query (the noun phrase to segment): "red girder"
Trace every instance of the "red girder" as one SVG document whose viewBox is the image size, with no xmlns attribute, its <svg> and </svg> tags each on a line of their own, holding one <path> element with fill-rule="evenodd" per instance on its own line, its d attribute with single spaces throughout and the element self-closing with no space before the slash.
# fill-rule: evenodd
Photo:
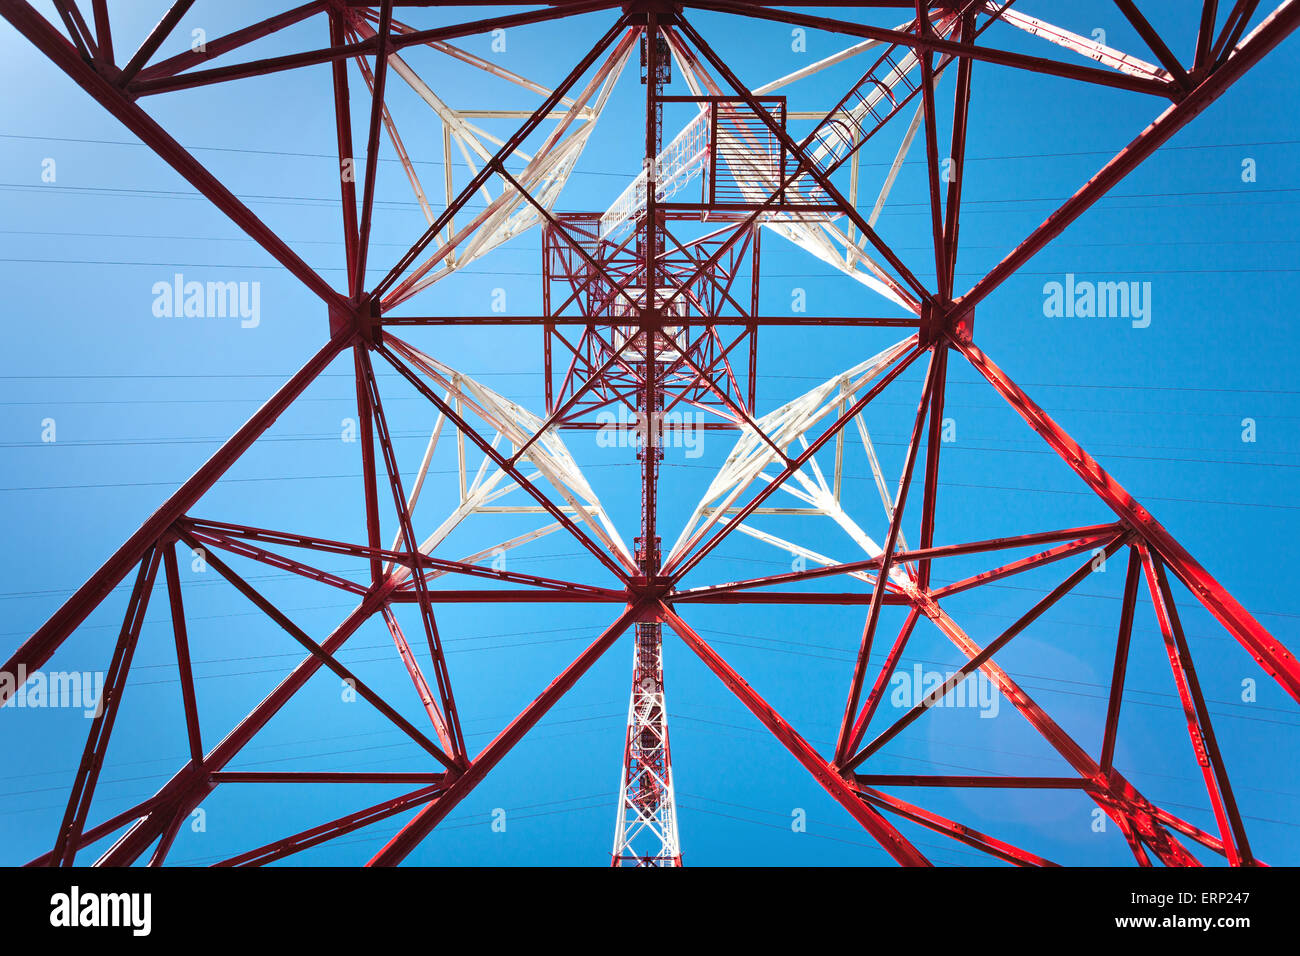
<svg viewBox="0 0 1300 956">
<path fill-rule="evenodd" d="M 340 335 L 331 340 L 256 413 L 247 423 L 138 529 L 72 597 L 12 655 L 2 668 L 5 673 L 17 673 L 19 668 L 32 672 L 42 666 L 66 638 L 117 585 L 140 559 L 233 464 L 347 345 L 347 337 Z M 0 704 L 13 692 L 0 683 Z"/>
<path fill-rule="evenodd" d="M 1201 603 L 1242 643 L 1264 670 L 1276 679 L 1296 701 L 1300 701 L 1300 663 L 1189 554 L 1170 533 L 997 366 L 974 345 L 956 341 L 956 345 L 976 369 L 1075 472 L 1085 481 L 1098 497 L 1162 559 Z"/>
</svg>

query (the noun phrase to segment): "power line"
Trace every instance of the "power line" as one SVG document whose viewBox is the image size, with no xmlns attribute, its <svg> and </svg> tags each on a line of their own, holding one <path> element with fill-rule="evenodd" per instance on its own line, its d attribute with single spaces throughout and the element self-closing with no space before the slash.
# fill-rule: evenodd
<svg viewBox="0 0 1300 956">
<path fill-rule="evenodd" d="M 0 183 L 0 191 L 31 192 L 58 195 L 193 201 L 205 198 L 198 191 L 135 187 L 75 186 L 52 184 Z M 1098 201 L 1097 209 L 1122 210 L 1138 208 L 1178 208 L 1168 203 L 1117 204 L 1113 200 L 1152 199 L 1181 199 L 1199 197 L 1236 196 L 1231 205 L 1239 209 L 1243 198 L 1300 192 L 1296 187 L 1252 187 L 1248 189 L 1167 191 L 1109 194 Z M 302 207 L 333 208 L 340 202 L 337 197 L 288 196 L 249 193 L 235 196 L 244 203 Z M 994 208 L 970 208 L 975 207 L 1006 207 L 1048 203 L 1061 204 L 1071 196 L 1044 196 L 1000 199 L 962 199 L 963 214 L 976 214 L 999 211 Z M 926 201 L 904 202 L 894 201 L 885 207 L 882 216 L 920 216 L 926 214 Z M 384 200 L 376 198 L 373 203 L 378 207 L 420 207 L 417 200 Z M 1295 200 L 1252 199 L 1245 206 L 1293 205 Z M 1191 208 L 1209 208 L 1226 203 L 1184 203 Z M 486 204 L 465 202 L 462 209 L 487 209 Z M 559 213 L 590 211 L 584 208 L 555 209 Z"/>
<path fill-rule="evenodd" d="M 996 776 L 998 771 L 983 767 L 953 764 L 926 758 L 883 752 L 872 758 L 893 758 L 938 767 Z M 1056 762 L 1059 758 L 1059 753 L 1054 758 L 1022 754 L 997 749 L 974 746 L 966 744 L 944 744 L 965 750 L 974 749 L 984 752 L 1008 756 L 1018 756 L 1041 760 L 1050 759 Z M 741 730 L 751 734 L 764 735 L 763 729 L 714 721 L 706 721 L 680 714 L 671 714 L 672 719 L 693 721 Z M 1137 769 L 1130 771 L 1133 776 L 1157 777 L 1176 780 L 1194 784 L 1203 782 L 1197 778 L 1145 772 Z M 1248 819 L 1300 828 L 1300 824 L 1249 815 L 1243 815 Z M 824 748 L 831 748 L 834 742 L 809 738 L 809 742 Z M 1193 809 L 1206 814 L 1210 813 L 1209 808 L 1180 804 L 1171 804 Z M 1265 790 L 1269 794 L 1282 792 Z M 1157 805 L 1168 801 L 1156 800 Z M 1245 787 L 1240 789 L 1260 789 Z"/>
<path fill-rule="evenodd" d="M 141 261 L 0 257 L 0 262 L 19 264 L 87 265 L 176 269 L 195 268 L 210 269 L 283 271 L 283 267 L 277 263 L 265 264 L 248 264 L 177 262 L 145 262 Z M 1300 268 L 1263 267 L 1255 268 L 1105 270 L 1108 275 L 1222 275 L 1251 274 L 1289 274 L 1300 273 Z M 540 278 L 538 270 L 528 271 L 457 269 L 455 275 Z M 828 280 L 853 279 L 845 275 L 828 275 L 824 273 L 780 273 L 764 272 L 764 278 L 782 278 Z M 1018 270 L 1013 275 L 1021 277 L 1061 276 L 1061 270 L 1034 271 Z M 318 273 L 346 271 L 346 266 L 309 266 Z M 959 272 L 955 275 L 962 277 L 982 278 L 987 274 L 983 271 Z M 565 324 L 562 317 L 557 324 Z M 380 271 L 383 267 L 377 266 L 375 271 Z M 573 324 L 583 324 L 575 319 Z"/>
<path fill-rule="evenodd" d="M 716 644 L 744 647 L 757 650 L 767 650 L 794 656 L 811 657 L 845 663 L 856 663 L 856 656 L 833 656 L 812 654 L 802 651 L 773 648 L 733 641 L 715 639 Z M 1141 694 L 1177 700 L 1175 694 L 1131 688 L 1126 688 L 1123 700 L 1134 705 L 1182 711 L 1181 703 L 1167 704 L 1133 698 L 1129 694 Z M 1037 680 L 1051 683 L 1072 684 L 1096 688 L 1108 688 L 1108 685 L 1033 674 L 1016 673 L 1011 675 L 1019 684 L 1026 680 Z M 1218 710 L 1210 712 L 1216 717 L 1260 722 L 1296 728 L 1300 728 L 1300 723 Z M 899 666 L 906 664 L 927 664 L 955 671 L 960 665 L 918 657 L 905 657 L 900 659 Z M 1055 688 L 1022 684 L 1032 690 L 1107 700 L 1107 696 Z M 1212 703 L 1225 706 L 1247 706 L 1228 701 L 1207 700 L 1207 704 Z M 1281 713 L 1294 713 L 1280 708 L 1271 708 L 1260 705 L 1260 709 Z M 870 657 L 882 659 L 888 655 L 878 652 Z"/>
<path fill-rule="evenodd" d="M 338 162 L 337 153 L 319 153 L 256 149 L 245 147 L 196 146 L 183 146 L 190 152 L 216 152 L 259 155 L 280 159 L 287 157 L 320 159 Z M 1113 156 L 1114 150 L 1086 150 L 1009 154 L 967 155 L 964 162 L 977 162 L 1093 156 Z M 1158 153 L 1266 146 L 1286 146 L 1300 144 L 1300 140 L 1259 140 L 1212 144 L 1165 144 L 1158 148 Z M 7 133 L 0 135 L 0 139 L 10 139 L 73 143 L 88 145 L 107 145 L 145 148 L 145 144 L 138 141 L 81 138 L 44 135 Z M 584 170 L 574 170 L 574 175 L 598 175 L 633 179 L 639 170 L 629 172 Z M 437 160 L 412 160 L 413 165 L 443 168 L 445 164 Z M 864 160 L 859 166 L 887 168 L 893 164 L 889 162 L 868 162 Z M 382 163 L 401 163 L 399 158 L 381 156 L 377 159 Z M 903 165 L 926 166 L 926 160 L 906 160 Z M 453 159 L 451 165 L 457 167 L 470 168 L 468 163 Z M 361 160 L 366 157 L 362 154 L 355 158 Z"/>
<path fill-rule="evenodd" d="M 0 448 L 31 449 L 143 446 L 154 447 L 196 444 L 220 444 L 228 439 L 222 436 L 202 436 L 198 437 L 99 439 L 78 439 L 53 442 L 32 441 L 26 442 L 0 442 Z M 1187 463 L 1284 468 L 1300 468 L 1300 463 L 1281 462 L 1262 460 L 1235 460 L 1122 454 L 1109 452 L 1104 456 L 1113 459 L 1149 461 L 1165 463 Z M 953 444 L 950 450 L 956 452 L 987 452 L 1017 454 L 1030 454 L 1055 458 L 1057 453 L 1049 449 L 978 446 L 963 444 Z M 262 437 L 259 442 L 279 443 L 336 442 L 341 440 L 338 434 L 330 432 L 298 435 Z M 908 447 L 908 443 L 883 437 L 873 437 L 873 444 L 886 447 Z M 396 434 L 392 437 L 404 440 L 427 437 L 425 433 L 416 431 Z M 1131 448 L 1163 447 L 1145 444 L 1119 443 L 1107 443 L 1106 447 Z M 581 467 L 602 467 L 609 463 L 589 463 Z M 455 470 L 429 473 L 432 474 L 455 474 Z M 974 439 L 987 441 L 992 439 Z"/>
<path fill-rule="evenodd" d="M 182 235 L 18 230 L 0 230 L 0 235 L 52 238 L 137 239 L 160 241 L 200 241 L 233 242 L 256 245 L 256 241 L 245 235 L 224 236 L 208 235 Z M 1294 245 L 1300 244 L 1300 239 L 1251 238 L 1240 240 L 1204 240 L 1174 239 L 1162 240 L 1161 247 L 1178 246 L 1221 248 L 1227 246 Z M 1150 248 L 1150 242 L 1130 242 L 1109 241 L 1105 242 L 1054 242 L 1052 248 Z M 337 248 L 337 241 L 321 239 L 286 239 L 291 246 L 323 245 Z M 512 245 L 495 251 L 514 253 L 541 254 L 541 246 Z M 1005 245 L 967 243 L 962 246 L 963 250 L 994 250 L 1005 251 Z M 410 243 L 377 241 L 372 239 L 370 246 L 409 249 Z M 928 245 L 907 246 L 893 245 L 894 251 L 929 251 L 932 247 Z"/>
</svg>

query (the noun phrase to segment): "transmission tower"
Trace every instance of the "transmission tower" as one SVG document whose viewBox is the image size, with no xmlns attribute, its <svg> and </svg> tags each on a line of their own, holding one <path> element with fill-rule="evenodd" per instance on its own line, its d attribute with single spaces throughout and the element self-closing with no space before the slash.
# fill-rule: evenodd
<svg viewBox="0 0 1300 956">
<path fill-rule="evenodd" d="M 645 264 L 645 279 L 632 318 L 640 320 L 620 334 L 613 325 L 603 329 L 611 338 L 633 339 L 636 343 L 629 357 L 642 382 L 637 383 L 638 458 L 643 464 L 641 535 L 636 539 L 637 564 L 647 582 L 658 576 L 661 561 L 660 540 L 656 530 L 656 497 L 663 452 L 661 434 L 665 386 L 663 371 L 673 356 L 663 336 L 676 334 L 674 329 L 662 330 L 661 316 L 667 296 L 659 266 L 666 248 L 654 194 L 663 123 L 662 87 L 672 79 L 668 42 L 658 32 L 656 14 L 649 11 L 641 38 L 641 83 L 646 86 L 646 146 L 644 165 L 647 177 L 646 203 L 635 225 L 637 260 Z M 636 624 L 630 704 L 612 863 L 616 866 L 673 866 L 681 864 L 665 702 L 661 624 L 652 620 Z M 615 313 L 626 312 L 615 302 Z"/>
<path fill-rule="evenodd" d="M 202 3 L 176 0 L 146 37 L 128 40 L 101 1 L 56 0 L 57 23 L 23 0 L 0 0 L 1 16 L 322 301 L 328 321 L 308 361 L 9 658 L 0 674 L 0 704 L 15 696 L 119 586 L 130 592 L 104 687 L 60 821 L 37 865 L 95 862 L 164 864 L 183 823 L 219 786 L 387 785 L 396 795 L 221 860 L 222 865 L 269 864 L 412 810 L 414 814 L 372 851 L 370 866 L 402 863 L 625 633 L 632 632 L 633 664 L 613 864 L 681 865 L 665 702 L 664 639 L 681 641 L 895 862 L 929 866 L 917 836 L 941 835 L 994 860 L 1032 867 L 1056 861 L 900 797 L 910 789 L 1071 791 L 1112 822 L 1137 864 L 1198 865 L 1205 858 L 1257 864 L 1177 608 L 1201 606 L 1290 697 L 1300 702 L 1300 663 L 1262 624 L 976 343 L 976 314 L 989 295 L 1300 26 L 1300 0 L 1257 16 L 1255 2 L 1185 4 L 1196 46 L 1179 56 L 1131 0 L 1114 3 L 1150 52 L 1129 53 L 993 0 L 838 2 L 834 18 L 802 12 L 811 2 L 556 0 L 500 16 L 496 0 L 462 2 L 488 18 L 447 25 L 421 2 L 317 0 L 162 58 Z M 1153 120 L 964 294 L 955 283 L 972 83 L 982 71 L 1009 70 L 1156 102 Z M 248 96 L 240 82 L 314 68 L 330 77 L 346 282 L 330 284 L 151 116 L 150 98 L 201 89 Z M 363 480 L 351 541 L 208 516 L 205 496 L 329 367 L 343 366 L 355 382 Z M 949 363 L 972 369 L 1080 481 L 1100 520 L 1026 529 L 1009 512 L 997 537 L 954 541 L 936 518 Z M 438 616 L 445 608 L 524 604 L 559 609 L 577 603 L 608 607 L 614 620 L 477 754 L 468 749 Z M 814 747 L 690 623 L 697 605 L 859 608 L 863 620 L 833 746 Z M 1100 739 L 1079 741 L 995 658 L 1109 558 L 1126 567 Z M 247 716 L 216 733 L 200 720 L 179 553 L 202 552 L 218 576 L 303 647 L 304 657 Z M 154 795 L 120 813 L 94 815 L 96 791 L 155 584 L 166 592 L 190 756 Z M 333 672 L 423 752 L 408 770 L 258 771 L 230 765 L 317 673 Z M 874 757 L 972 676 L 989 681 L 1068 770 L 1060 776 L 884 772 Z M 1118 756 L 1127 668 L 1139 611 L 1153 617 L 1215 832 L 1200 828 L 1141 792 L 1120 766 L 1142 756 Z M 644 169 L 604 211 L 557 213 L 557 202 L 639 48 L 645 93 Z M 418 308 L 440 282 L 535 227 L 541 232 L 542 311 L 536 315 L 431 314 Z M 545 407 L 530 411 L 406 338 L 429 328 L 494 329 L 535 328 L 542 346 Z M 870 329 L 892 341 L 873 355 L 847 354 L 827 380 L 767 411 L 756 401 L 759 329 Z M 764 315 L 758 303 L 764 233 L 860 284 L 864 307 L 847 316 Z M 674 411 L 690 408 L 734 445 L 675 538 L 660 533 L 661 463 Z M 611 409 L 635 420 L 641 524 L 630 548 L 564 439 L 604 428 Z M 723 31 L 696 27 L 702 11 L 734 32 L 760 20 L 839 39 L 838 52 L 759 85 L 742 80 L 713 46 Z M 553 85 L 520 75 L 463 47 L 464 38 L 572 19 L 599 26 L 600 36 Z M 1078 565 L 1007 627 L 978 640 L 958 619 L 951 597 L 1062 561 Z M 422 217 L 406 252 L 371 277 L 380 144 L 395 153 Z M 311 635 L 237 569 L 260 564 L 351 596 L 356 607 L 328 634 Z M 886 238 L 878 219 L 918 138 L 925 155 L 930 242 L 920 269 Z M 952 644 L 966 663 L 885 727 L 880 703 L 920 627 Z M 370 619 L 382 620 L 417 720 L 410 720 L 337 655 Z M 435 420 L 414 480 L 399 458 L 377 368 L 402 382 Z M 886 473 L 864 414 L 886 390 L 900 395 L 908 369 L 922 373 L 920 395 L 909 394 L 902 473 Z M 526 109 L 463 104 L 477 89 L 434 90 L 419 59 L 482 73 L 533 98 Z M 797 560 L 790 572 L 733 580 L 709 575 L 720 544 L 742 535 Z M 496 560 L 553 533 L 578 544 L 588 565 L 555 578 L 519 572 Z M 427 190 L 401 132 L 431 120 L 442 130 L 442 188 Z M 841 94 L 811 110 L 790 105 L 800 82 L 838 69 L 851 75 Z M 840 529 L 856 550 L 834 558 L 783 519 Z M 857 500 L 844 489 L 845 463 L 860 454 L 880 500 Z M 455 443 L 454 487 L 437 493 L 433 455 Z M 934 562 L 982 561 L 981 570 L 944 583 L 931 578 Z M 880 149 L 889 173 L 868 193 L 868 151 Z M 472 555 L 452 550 L 463 526 L 482 530 Z M 665 145 L 665 105 L 690 114 Z M 364 561 L 365 573 L 329 571 L 326 558 Z M 882 640 L 886 608 L 904 617 L 895 637 Z M 1022 33 L 1041 42 L 1035 55 L 1009 49 Z M 499 532 L 501 515 L 545 524 Z M 488 118 L 519 125 L 502 137 L 483 128 Z M 395 5 L 427 20 L 416 26 L 394 17 Z M 951 107 L 939 105 L 942 82 L 953 85 Z"/>
</svg>

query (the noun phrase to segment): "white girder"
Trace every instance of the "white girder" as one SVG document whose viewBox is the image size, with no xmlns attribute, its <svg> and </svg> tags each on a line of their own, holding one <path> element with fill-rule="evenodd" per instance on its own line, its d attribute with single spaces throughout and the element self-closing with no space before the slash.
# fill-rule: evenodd
<svg viewBox="0 0 1300 956">
<path fill-rule="evenodd" d="M 635 573 L 636 566 L 632 555 L 555 428 L 521 406 L 391 335 L 388 340 L 393 349 L 445 396 L 444 401 L 453 406 L 458 417 L 476 416 L 492 430 L 491 447 L 495 450 L 505 441 L 513 451 L 531 441 L 516 464 L 517 470 L 532 469 L 522 477 L 531 484 L 543 477 L 565 503 L 558 509 L 579 524 L 585 524 L 594 538 L 622 565 Z M 536 504 L 493 504 L 521 489 L 508 473 L 485 454 L 471 480 L 462 433 L 440 413 L 436 421 L 408 500 L 408 510 L 413 512 L 420 497 L 433 455 L 445 427 L 456 431 L 459 491 L 459 503 L 420 544 L 419 551 L 430 555 L 471 515 L 546 513 Z M 557 520 L 461 559 L 465 563 L 473 563 L 483 557 L 515 548 L 551 533 L 562 526 Z"/>
<path fill-rule="evenodd" d="M 1000 20 L 1023 31 L 1078 53 L 1101 64 L 1131 76 L 1167 81 L 1171 78 L 1167 71 L 1131 55 L 1114 49 L 1096 40 L 1084 38 L 1072 32 L 1012 9 L 1001 10 L 1003 3 L 988 1 L 985 5 L 985 11 L 991 15 L 1000 12 Z"/>
<path fill-rule="evenodd" d="M 555 109 L 549 116 L 559 121 L 534 155 L 516 149 L 509 158 L 524 161 L 525 165 L 512 175 L 548 213 L 552 211 L 582 152 L 631 53 L 637 30 L 629 29 L 580 96 L 560 98 L 565 109 Z M 478 192 L 486 207 L 457 231 L 454 216 L 423 268 L 425 272 L 439 266 L 399 297 L 404 300 L 478 259 L 542 221 L 542 214 L 502 175 L 498 174 L 499 191 L 494 197 L 486 181 Z M 443 158 L 447 205 L 456 198 L 451 175 L 453 146 L 472 174 L 491 161 L 504 141 L 471 121 L 471 117 L 527 118 L 531 110 L 494 111 L 453 108 L 428 85 L 401 55 L 393 51 L 387 58 L 389 66 L 433 111 L 443 126 Z M 445 42 L 431 41 L 426 46 L 541 95 L 550 95 L 552 90 Z M 426 220 L 431 224 L 437 219 L 404 148 L 390 114 L 385 107 L 384 126 L 407 171 L 407 176 Z M 355 22 L 356 33 L 366 40 L 376 33 L 364 18 Z M 411 32 L 409 27 L 394 23 L 394 33 Z M 368 66 L 361 57 L 357 60 L 370 83 Z"/>
<path fill-rule="evenodd" d="M 681 560 L 716 525 L 734 524 L 735 529 L 818 565 L 832 566 L 843 563 L 798 544 L 730 518 L 740 510 L 739 501 L 743 493 L 756 482 L 772 482 L 777 478 L 765 471 L 771 464 L 784 469 L 777 448 L 793 456 L 791 446 L 809 447 L 807 437 L 818 424 L 838 413 L 912 346 L 911 337 L 862 362 L 756 420 L 757 430 L 742 423 L 740 436 L 727 459 L 711 483 L 665 559 L 665 564 Z M 844 510 L 837 487 L 828 482 L 814 456 L 778 488 L 803 504 L 801 508 L 758 508 L 753 514 L 823 516 L 836 523 L 869 559 L 881 555 L 882 547 Z M 893 502 L 861 413 L 855 416 L 858 432 L 881 494 L 886 524 L 893 518 Z M 894 565 L 889 572 L 893 583 L 907 585 L 913 572 L 907 565 Z M 835 475 L 841 474 L 844 442 L 835 443 Z M 852 575 L 864 580 L 874 580 L 860 573 Z M 907 545 L 900 539 L 900 549 Z"/>
<path fill-rule="evenodd" d="M 625 747 L 613 849 L 613 862 L 633 865 L 650 863 L 668 866 L 681 865 L 681 855 L 672 767 L 669 757 L 666 699 L 663 687 L 662 646 L 657 633 L 651 674 L 644 674 L 640 636 L 633 646 L 633 674 L 641 675 L 641 685 L 634 684 L 630 698 Z"/>
<path fill-rule="evenodd" d="M 666 201 L 691 182 L 702 171 L 709 156 L 710 111 L 704 108 L 659 154 L 655 162 L 656 201 Z M 645 207 L 650 170 L 643 170 L 614 202 L 600 220 L 600 238 L 619 243 L 619 236 L 632 226 Z"/>
<path fill-rule="evenodd" d="M 711 110 L 705 106 L 658 155 L 652 169 L 643 170 L 614 202 L 601 219 L 600 237 L 616 243 L 645 208 L 647 189 L 653 172 L 657 200 L 664 203 L 704 173 L 710 157 Z M 763 215 L 761 224 L 899 306 L 910 308 L 895 290 L 889 274 L 836 223 L 843 215 L 837 212 L 792 214 L 776 212 Z M 785 170 L 776 169 L 768 153 L 743 145 L 722 121 L 718 123 L 718 152 L 725 153 L 747 199 L 757 204 L 766 200 L 780 185 Z M 844 123 L 855 131 L 871 112 L 918 64 L 910 49 L 844 116 Z M 757 88 L 756 95 L 778 89 L 882 45 L 876 41 L 860 42 L 801 70 Z M 694 94 L 701 95 L 700 80 L 677 49 L 673 35 L 668 33 L 668 43 Z M 831 139 L 819 139 L 812 149 L 813 159 L 824 164 L 836 160 Z M 948 15 L 935 23 L 936 33 L 945 38 L 951 36 L 958 19 Z M 791 201 L 810 203 L 813 197 L 795 195 Z M 853 168 L 851 192 L 856 194 L 857 168 Z"/>
<path fill-rule="evenodd" d="M 575 106 L 561 116 L 561 120 L 523 170 L 513 176 L 548 213 L 552 210 L 624 68 L 633 48 L 636 30 L 629 30 L 575 102 Z M 541 213 L 501 176 L 502 190 L 470 223 L 435 247 L 433 254 L 419 267 L 423 273 L 444 262 L 440 269 L 423 277 L 400 297 L 404 301 L 540 222 Z M 590 120 L 580 118 L 588 103 L 593 100 Z M 576 121 L 583 123 L 570 133 L 569 128 Z M 458 252 L 458 248 L 468 241 L 470 246 Z M 448 203 L 452 199 L 449 186 Z"/>
<path fill-rule="evenodd" d="M 517 150 L 513 157 L 527 161 L 516 177 L 549 213 L 555 206 L 630 55 L 639 29 L 628 30 L 582 96 L 560 99 L 565 109 L 552 112 L 560 124 L 533 157 Z M 459 231 L 452 222 L 422 269 L 422 278 L 399 297 L 404 301 L 541 222 L 542 215 L 500 176 L 500 192 L 493 198 L 486 182 L 480 191 L 487 208 Z M 768 213 L 761 218 L 762 225 L 896 304 L 910 309 L 893 278 L 869 253 L 867 243 L 854 226 L 841 227 L 842 213 Z M 642 170 L 601 218 L 600 237 L 617 242 L 645 208 L 648 184 L 653 181 L 658 201 L 668 201 L 703 173 L 710 157 L 710 110 L 705 106 L 658 155 L 652 169 Z M 895 45 L 900 53 L 883 72 L 860 86 L 856 102 L 840 112 L 840 123 L 819 124 L 823 131 L 811 146 L 812 158 L 825 168 L 842 158 L 881 105 L 891 108 L 900 83 L 915 88 L 908 76 L 919 64 L 911 47 Z M 502 141 L 469 120 L 471 116 L 527 116 L 527 111 L 476 111 L 450 108 L 396 52 L 389 54 L 389 65 L 434 111 L 444 126 L 444 158 L 448 204 L 453 198 L 450 171 L 453 145 L 472 171 L 489 161 Z M 1168 72 L 1139 58 L 988 0 L 980 12 L 1128 75 L 1167 80 Z M 766 95 L 885 45 L 881 40 L 864 40 L 789 74 L 754 88 L 755 95 Z M 429 41 L 423 45 L 533 92 L 549 96 L 551 89 L 443 41 Z M 762 203 L 779 184 L 780 170 L 752 149 L 747 179 L 740 184 L 748 199 Z M 717 87 L 681 49 L 673 31 L 664 30 L 673 59 L 694 95 L 719 92 Z M 909 126 L 868 221 L 875 224 L 917 130 L 920 110 Z M 719 124 L 719 145 L 735 163 L 746 151 L 724 124 Z M 412 188 L 428 222 L 436 218 L 412 167 L 404 160 Z M 951 13 L 939 17 L 932 26 L 938 36 L 950 40 L 961 18 Z M 385 109 L 385 127 L 400 156 L 406 156 L 395 127 Z M 365 18 L 354 24 L 363 39 L 375 34 Z M 852 164 L 850 194 L 858 195 L 858 168 Z M 409 27 L 394 22 L 394 32 L 411 32 Z M 906 31 L 911 21 L 894 28 Z"/>
</svg>

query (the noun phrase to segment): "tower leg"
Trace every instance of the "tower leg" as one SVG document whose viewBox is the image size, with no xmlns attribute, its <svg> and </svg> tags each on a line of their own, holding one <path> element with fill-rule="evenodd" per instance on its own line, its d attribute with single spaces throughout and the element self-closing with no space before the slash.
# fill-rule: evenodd
<svg viewBox="0 0 1300 956">
<path fill-rule="evenodd" d="M 663 677 L 661 627 L 660 623 L 640 623 L 636 628 L 632 686 L 616 829 L 612 860 L 612 866 L 680 866 L 682 862 L 671 767 Z"/>
</svg>

